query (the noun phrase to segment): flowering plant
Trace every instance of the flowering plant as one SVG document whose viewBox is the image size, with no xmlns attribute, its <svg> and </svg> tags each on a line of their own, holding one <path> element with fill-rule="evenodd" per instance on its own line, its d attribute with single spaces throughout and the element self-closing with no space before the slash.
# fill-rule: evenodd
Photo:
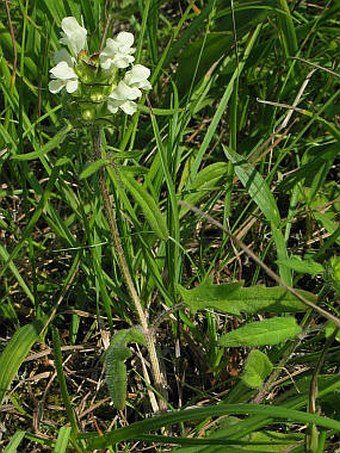
<svg viewBox="0 0 340 453">
<path fill-rule="evenodd" d="M 69 49 L 63 48 L 56 53 L 53 58 L 55 65 L 50 71 L 51 77 L 49 87 L 50 93 L 58 93 L 65 90 L 76 102 L 67 105 L 75 105 L 79 111 L 81 119 L 91 121 L 106 117 L 110 114 L 117 113 L 119 109 L 130 116 L 137 111 L 136 101 L 142 97 L 142 90 L 149 90 L 152 86 L 148 80 L 151 70 L 140 64 L 134 64 L 135 59 L 133 55 L 135 51 L 133 47 L 134 39 L 133 33 L 121 32 L 113 38 L 108 38 L 102 52 L 89 55 L 87 48 L 87 30 L 79 24 L 74 17 L 65 17 L 62 21 L 61 26 L 62 30 L 60 42 Z"/>
</svg>

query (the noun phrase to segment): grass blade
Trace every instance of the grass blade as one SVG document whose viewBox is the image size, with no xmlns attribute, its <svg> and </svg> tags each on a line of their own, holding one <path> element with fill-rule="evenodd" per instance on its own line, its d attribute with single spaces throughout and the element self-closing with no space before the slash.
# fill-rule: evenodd
<svg viewBox="0 0 340 453">
<path fill-rule="evenodd" d="M 24 360 L 34 343 L 39 339 L 39 335 L 43 327 L 42 321 L 35 321 L 35 322 L 24 326 L 18 329 L 0 356 L 0 403 L 1 405 L 6 392 Z"/>
</svg>

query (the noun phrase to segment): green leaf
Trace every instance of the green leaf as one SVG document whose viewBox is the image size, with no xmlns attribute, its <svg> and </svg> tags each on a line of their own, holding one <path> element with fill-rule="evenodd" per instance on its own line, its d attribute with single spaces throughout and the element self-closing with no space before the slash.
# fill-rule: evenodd
<svg viewBox="0 0 340 453">
<path fill-rule="evenodd" d="M 279 262 L 284 259 L 288 258 L 288 255 L 284 238 L 280 230 L 281 220 L 278 208 L 274 197 L 267 183 L 252 165 L 239 154 L 222 145 L 227 158 L 233 163 L 235 172 L 253 200 L 266 218 L 270 223 L 273 237 L 277 250 L 278 258 Z M 292 286 L 292 280 L 291 273 L 287 267 L 279 265 L 280 276 L 288 285 Z"/>
<path fill-rule="evenodd" d="M 145 338 L 141 329 L 134 327 L 134 328 L 122 330 L 114 335 L 108 348 L 105 354 L 106 374 L 106 380 L 110 395 L 115 407 L 121 411 L 125 407 L 127 388 L 127 384 L 126 367 L 124 361 L 131 356 L 131 352 L 127 345 L 130 342 L 134 342 L 145 346 Z"/>
<path fill-rule="evenodd" d="M 182 410 L 173 413 L 156 416 L 137 422 L 133 423 L 126 427 L 114 429 L 110 432 L 100 435 L 95 433 L 89 434 L 83 434 L 78 437 L 87 440 L 87 447 L 86 451 L 92 452 L 96 449 L 103 449 L 126 440 L 139 440 L 141 435 L 150 431 L 154 431 L 166 426 L 188 421 L 191 423 L 196 420 L 200 420 L 212 417 L 216 417 L 233 414 L 238 415 L 251 415 L 260 416 L 262 420 L 267 418 L 269 424 L 276 420 L 287 420 L 304 424 L 313 423 L 328 429 L 340 430 L 340 422 L 326 417 L 295 410 L 279 406 L 248 404 L 222 404 L 218 405 L 209 405 L 208 407 Z M 224 436 L 226 439 L 231 438 L 234 430 L 229 430 L 229 435 Z"/>
<path fill-rule="evenodd" d="M 281 220 L 275 199 L 267 183 L 252 165 L 245 160 L 246 159 L 222 144 L 225 153 L 227 157 L 234 165 L 235 172 L 253 200 L 255 202 L 266 218 L 275 228 L 279 227 Z"/>
<path fill-rule="evenodd" d="M 335 337 L 336 341 L 340 342 L 340 331 L 332 321 L 328 321 L 326 325 L 325 334 L 326 338 L 330 337 L 335 331 L 336 329 L 337 331 L 336 335 Z"/>
<path fill-rule="evenodd" d="M 149 194 L 143 186 L 136 182 L 134 178 L 127 173 L 121 171 L 120 178 L 124 185 L 132 195 L 141 208 L 148 222 L 153 230 L 161 240 L 168 240 L 169 235 L 165 219 L 160 210 L 156 202 L 153 197 Z"/>
<path fill-rule="evenodd" d="M 190 187 L 189 193 L 184 196 L 183 200 L 189 205 L 196 205 L 196 203 L 213 191 L 216 190 L 220 190 L 220 184 L 218 184 L 222 178 L 226 176 L 228 164 L 224 162 L 216 162 L 206 167 L 197 174 L 195 178 Z M 180 216 L 182 217 L 188 212 L 188 208 L 182 207 L 180 212 Z"/>
<path fill-rule="evenodd" d="M 178 284 L 177 289 L 185 303 L 194 311 L 212 308 L 222 312 L 234 315 L 239 315 L 242 313 L 253 314 L 261 312 L 271 312 L 275 313 L 305 311 L 307 307 L 290 293 L 281 287 L 273 287 L 255 286 L 247 288 L 242 287 L 242 284 L 237 282 L 228 284 L 214 285 L 208 280 L 199 286 L 191 290 L 187 290 Z M 309 300 L 316 301 L 316 296 L 306 291 L 297 291 L 302 295 Z"/>
<path fill-rule="evenodd" d="M 15 333 L 3 352 L 0 357 L 0 403 L 1 405 L 6 392 L 19 369 L 19 368 L 35 342 L 39 339 L 39 335 L 43 327 L 42 321 L 35 321 L 34 323 L 28 324 L 18 329 Z"/>
<path fill-rule="evenodd" d="M 20 444 L 24 438 L 26 433 L 25 431 L 17 431 L 13 436 L 10 441 L 8 445 L 6 447 L 4 451 L 4 453 L 16 453 L 18 452 L 18 448 Z"/>
<path fill-rule="evenodd" d="M 271 362 L 267 356 L 262 352 L 258 350 L 252 350 L 248 356 L 246 362 L 244 369 L 244 373 L 242 377 L 243 382 L 250 388 L 262 388 L 264 379 L 272 372 L 273 366 Z"/>
<path fill-rule="evenodd" d="M 327 230 L 328 233 L 333 234 L 339 229 L 339 225 L 331 220 L 330 216 L 326 213 L 322 213 L 317 211 L 314 211 L 314 216 L 317 221 L 321 223 L 323 227 Z M 335 241 L 340 245 L 340 240 L 339 238 Z"/>
<path fill-rule="evenodd" d="M 36 159 L 43 156 L 60 145 L 64 139 L 72 129 L 74 127 L 70 124 L 67 124 L 64 128 L 59 131 L 54 137 L 43 146 L 39 149 L 28 153 L 16 155 L 12 157 L 12 159 L 19 160 L 31 160 Z"/>
<path fill-rule="evenodd" d="M 26 294 L 29 299 L 33 302 L 34 302 L 34 296 L 29 287 L 26 283 L 24 279 L 22 277 L 19 270 L 16 266 L 14 262 L 11 258 L 6 249 L 0 244 L 0 259 L 2 258 L 5 263 L 8 263 L 8 266 L 17 280 L 19 284 Z"/>
<path fill-rule="evenodd" d="M 244 326 L 230 332 L 222 336 L 220 340 L 220 345 L 226 347 L 254 347 L 278 344 L 286 340 L 295 338 L 299 334 L 301 333 L 301 329 L 297 324 L 295 318 L 291 317 L 276 317 L 249 323 Z"/>
<path fill-rule="evenodd" d="M 322 273 L 324 272 L 324 268 L 321 264 L 316 262 L 311 259 L 303 260 L 299 257 L 294 256 L 287 259 L 279 260 L 275 262 L 282 264 L 287 267 L 295 271 L 300 273 L 304 273 L 313 275 Z"/>
<path fill-rule="evenodd" d="M 70 436 L 72 431 L 72 427 L 70 426 L 67 426 L 60 428 L 54 450 L 55 453 L 63 453 L 67 452 Z"/>
<path fill-rule="evenodd" d="M 98 171 L 99 169 L 108 164 L 110 164 L 110 160 L 108 159 L 99 159 L 87 165 L 86 166 L 81 173 L 79 177 L 80 180 L 85 179 L 89 177 L 94 173 Z"/>
</svg>

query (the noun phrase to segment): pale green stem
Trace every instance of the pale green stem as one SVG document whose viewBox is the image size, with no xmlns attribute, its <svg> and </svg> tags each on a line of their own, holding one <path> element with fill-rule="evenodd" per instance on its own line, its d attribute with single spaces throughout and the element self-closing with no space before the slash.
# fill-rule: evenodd
<svg viewBox="0 0 340 453">
<path fill-rule="evenodd" d="M 164 396 L 164 392 L 163 381 L 155 345 L 155 337 L 152 329 L 149 328 L 147 317 L 144 311 L 127 263 L 119 232 L 117 223 L 108 188 L 106 181 L 105 169 L 103 166 L 99 171 L 99 182 L 106 215 L 109 225 L 110 231 L 118 261 L 119 267 L 136 310 L 140 324 L 145 334 L 154 382 L 156 389 L 160 394 Z M 102 158 L 102 147 L 99 127 L 95 127 L 92 132 L 93 147 L 96 158 L 98 159 Z M 159 404 L 161 410 L 166 410 L 166 404 L 164 400 L 160 400 Z"/>
</svg>

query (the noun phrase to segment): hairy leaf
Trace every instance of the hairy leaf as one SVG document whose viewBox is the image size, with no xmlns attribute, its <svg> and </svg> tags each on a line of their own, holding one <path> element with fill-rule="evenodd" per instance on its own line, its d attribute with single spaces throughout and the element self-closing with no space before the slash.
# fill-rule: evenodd
<svg viewBox="0 0 340 453">
<path fill-rule="evenodd" d="M 106 379 L 110 395 L 114 404 L 117 409 L 121 410 L 125 407 L 127 387 L 126 367 L 124 361 L 131 356 L 131 352 L 127 345 L 130 342 L 135 342 L 144 345 L 145 343 L 145 338 L 141 329 L 134 327 L 134 328 L 122 330 L 113 336 L 110 345 L 105 354 L 106 374 Z"/>
<path fill-rule="evenodd" d="M 212 284 L 211 281 L 207 281 L 198 287 L 190 290 L 188 290 L 177 284 L 178 291 L 182 297 L 183 301 L 194 311 L 212 308 L 225 313 L 236 315 L 243 313 L 252 314 L 262 312 L 272 312 L 276 313 L 306 311 L 306 306 L 290 293 L 281 287 L 275 287 L 255 286 L 247 288 L 242 287 L 241 283 L 235 283 L 216 285 Z M 300 290 L 299 293 L 309 300 L 315 301 L 316 297 L 309 292 Z"/>
<path fill-rule="evenodd" d="M 297 324 L 295 318 L 291 317 L 275 317 L 268 319 L 249 323 L 244 326 L 230 332 L 222 336 L 220 340 L 220 344 L 225 347 L 238 347 L 247 346 L 253 347 L 278 344 L 288 339 L 294 338 L 301 332 L 301 328 Z"/>
</svg>

